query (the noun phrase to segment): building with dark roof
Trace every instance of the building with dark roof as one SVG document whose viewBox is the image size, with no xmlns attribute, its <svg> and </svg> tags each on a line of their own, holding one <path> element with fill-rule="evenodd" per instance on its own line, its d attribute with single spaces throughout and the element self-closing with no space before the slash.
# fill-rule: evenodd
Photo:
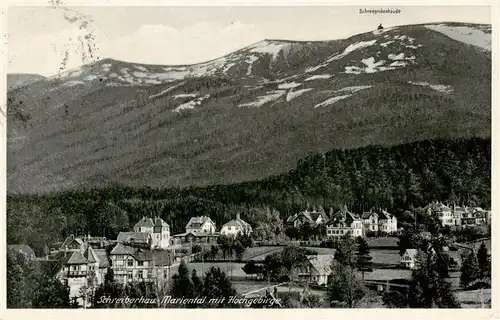
<svg viewBox="0 0 500 320">
<path fill-rule="evenodd" d="M 138 242 L 139 233 L 147 234 L 151 235 L 151 244 L 152 248 L 163 249 L 169 248 L 170 240 L 170 227 L 164 220 L 159 217 L 152 217 L 154 218 L 147 217 L 143 217 L 140 221 L 135 224 L 133 229 L 136 234 L 136 239 Z M 144 239 L 148 237 L 144 235 Z"/>
<path fill-rule="evenodd" d="M 214 222 L 212 221 L 210 217 L 204 216 L 199 216 L 197 217 L 193 217 L 191 218 L 186 226 L 186 233 L 200 234 L 204 233 L 208 234 L 212 234 L 216 232 L 216 226 Z"/>
<path fill-rule="evenodd" d="M 347 234 L 351 235 L 353 237 L 361 237 L 365 236 L 364 229 L 361 218 L 354 214 L 349 211 L 345 205 L 334 215 L 334 216 L 327 224 L 326 229 L 327 233 L 327 237 L 331 239 L 338 239 Z"/>
<path fill-rule="evenodd" d="M 316 210 L 310 211 L 306 209 L 306 210 L 288 217 L 285 223 L 289 226 L 292 226 L 296 228 L 300 228 L 305 222 L 314 227 L 318 225 L 327 223 L 329 219 L 326 214 L 323 210 Z"/>
<path fill-rule="evenodd" d="M 138 246 L 134 246 L 118 243 L 110 252 L 111 267 L 113 269 L 115 280 L 120 283 L 125 284 L 135 281 L 155 281 L 170 278 L 170 267 L 173 262 L 173 256 L 170 250 L 152 250 L 148 248 L 142 248 Z"/>
</svg>

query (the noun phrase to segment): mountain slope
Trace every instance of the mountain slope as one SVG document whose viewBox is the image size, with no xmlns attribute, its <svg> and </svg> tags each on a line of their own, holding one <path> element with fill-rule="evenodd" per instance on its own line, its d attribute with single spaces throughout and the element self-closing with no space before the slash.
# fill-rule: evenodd
<svg viewBox="0 0 500 320">
<path fill-rule="evenodd" d="M 38 81 L 45 79 L 46 78 L 42 76 L 37 74 L 13 73 L 10 73 L 12 74 L 7 74 L 7 86 L 8 90 L 10 90 L 18 88 L 23 86 L 30 85 Z"/>
<path fill-rule="evenodd" d="M 491 26 L 443 23 L 439 24 L 405 26 L 370 32 L 342 40 L 318 42 L 296 42 L 277 40 L 266 40 L 215 60 L 191 66 L 154 66 L 106 59 L 9 92 L 8 169 L 8 192 L 39 192 L 86 185 L 98 185 L 114 181 L 133 185 L 168 186 L 202 185 L 246 181 L 288 171 L 308 151 L 326 151 L 335 148 L 349 148 L 375 144 L 393 145 L 424 139 L 480 136 L 491 136 Z"/>
</svg>

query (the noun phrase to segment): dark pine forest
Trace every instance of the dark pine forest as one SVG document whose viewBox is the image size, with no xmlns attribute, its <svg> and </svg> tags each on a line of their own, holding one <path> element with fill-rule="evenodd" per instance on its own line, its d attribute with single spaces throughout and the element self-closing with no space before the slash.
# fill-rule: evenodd
<svg viewBox="0 0 500 320">
<path fill-rule="evenodd" d="M 355 149 L 335 150 L 325 153 L 311 153 L 299 161 L 295 169 L 287 173 L 265 179 L 236 184 L 183 188 L 136 188 L 115 184 L 102 188 L 90 188 L 38 195 L 19 195 L 9 194 L 7 200 L 7 240 L 9 244 L 24 243 L 33 247 L 37 255 L 45 254 L 52 243 L 59 241 L 69 234 L 103 236 L 114 238 L 120 231 L 128 230 L 143 216 L 160 216 L 171 225 L 172 233 L 182 232 L 190 217 L 198 215 L 209 215 L 216 223 L 218 228 L 239 213 L 248 223 L 258 223 L 255 212 L 270 209 L 278 211 L 283 220 L 289 215 L 313 206 L 336 209 L 345 204 L 351 211 L 358 213 L 375 208 L 385 208 L 397 216 L 405 211 L 424 206 L 433 201 L 441 201 L 446 203 L 490 208 L 491 160 L 491 139 L 474 138 L 449 140 L 428 140 L 390 147 L 372 146 Z"/>
</svg>

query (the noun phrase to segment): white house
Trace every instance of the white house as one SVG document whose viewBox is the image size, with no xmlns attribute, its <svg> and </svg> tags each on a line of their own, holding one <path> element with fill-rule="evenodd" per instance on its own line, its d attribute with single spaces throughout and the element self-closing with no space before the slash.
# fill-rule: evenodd
<svg viewBox="0 0 500 320">
<path fill-rule="evenodd" d="M 337 239 L 341 237 L 346 234 L 349 234 L 353 237 L 364 236 L 362 220 L 359 217 L 348 211 L 345 205 L 334 217 L 333 219 L 328 222 L 326 227 L 327 237 L 330 238 Z"/>
<path fill-rule="evenodd" d="M 450 207 L 447 206 L 440 202 L 433 202 L 426 207 L 426 212 L 431 215 L 437 215 L 438 218 L 443 226 L 451 226 L 460 225 L 460 218 L 452 211 Z"/>
<path fill-rule="evenodd" d="M 405 267 L 411 269 L 413 269 L 415 266 L 415 261 L 417 253 L 418 252 L 417 249 L 407 249 L 401 258 L 401 264 Z"/>
<path fill-rule="evenodd" d="M 298 277 L 298 278 L 309 283 L 313 283 L 317 285 L 327 285 L 329 276 L 332 274 L 331 264 L 332 265 L 334 259 L 334 255 L 313 255 L 308 257 L 308 263 L 305 267 L 297 268 L 294 272 Z"/>
<path fill-rule="evenodd" d="M 216 226 L 215 224 L 209 217 L 205 216 L 201 216 L 197 217 L 193 217 L 191 218 L 186 226 L 186 233 L 201 234 L 205 233 L 208 234 L 214 234 L 216 230 Z"/>
<path fill-rule="evenodd" d="M 236 237 L 239 234 L 246 235 L 250 235 L 252 232 L 252 227 L 246 222 L 240 218 L 240 214 L 238 212 L 236 218 L 223 225 L 221 229 L 221 234 L 223 235 Z"/>
<path fill-rule="evenodd" d="M 134 231 L 137 237 L 139 233 L 148 234 L 151 236 L 151 247 L 158 249 L 165 249 L 169 247 L 170 241 L 170 229 L 168 224 L 164 220 L 159 217 L 150 218 L 148 217 L 144 217 L 134 225 Z M 148 238 L 148 236 L 144 235 L 143 238 Z"/>
<path fill-rule="evenodd" d="M 378 224 L 379 222 L 379 231 L 387 233 L 390 233 L 397 232 L 397 218 L 393 215 L 384 210 L 383 209 L 380 213 L 379 219 Z"/>
<path fill-rule="evenodd" d="M 379 230 L 379 215 L 375 212 L 364 212 L 361 217 L 363 225 L 365 226 L 365 230 L 369 231 L 376 232 Z"/>
</svg>

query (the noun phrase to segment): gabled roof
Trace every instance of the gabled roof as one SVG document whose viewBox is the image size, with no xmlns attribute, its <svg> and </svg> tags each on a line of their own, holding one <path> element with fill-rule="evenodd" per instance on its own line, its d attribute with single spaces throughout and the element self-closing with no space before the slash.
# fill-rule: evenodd
<svg viewBox="0 0 500 320">
<path fill-rule="evenodd" d="M 417 249 L 406 249 L 405 253 L 403 254 L 406 255 L 407 255 L 411 257 L 411 258 L 415 258 L 416 255 L 418 251 Z"/>
<path fill-rule="evenodd" d="M 317 255 L 310 257 L 309 261 L 313 268 L 321 275 L 327 275 L 331 274 L 332 270 L 331 271 L 331 266 L 334 259 L 334 255 Z"/>
<path fill-rule="evenodd" d="M 151 239 L 151 235 L 149 233 L 141 232 L 120 232 L 117 238 L 117 242 L 122 243 L 148 243 L 148 240 Z"/>
<path fill-rule="evenodd" d="M 67 237 L 61 246 L 61 248 L 64 248 L 68 246 L 73 242 L 75 242 L 79 245 L 83 245 L 83 241 L 79 238 L 77 238 L 72 235 L 68 237 Z"/>
<path fill-rule="evenodd" d="M 69 265 L 82 264 L 87 264 L 88 262 L 88 261 L 80 252 L 76 251 L 72 252 L 65 264 Z"/>
<path fill-rule="evenodd" d="M 378 217 L 380 216 L 375 212 L 363 212 L 362 216 L 360 217 L 363 219 L 367 219 L 371 217 L 373 215 L 377 216 Z"/>
<path fill-rule="evenodd" d="M 223 225 L 223 227 L 228 227 L 232 226 L 241 228 L 242 229 L 246 232 L 250 231 L 252 230 L 251 225 L 244 221 L 245 220 L 239 219 L 238 218 L 230 221 Z"/>
<path fill-rule="evenodd" d="M 186 226 L 186 229 L 190 228 L 191 229 L 195 229 L 200 228 L 207 222 L 209 222 L 213 224 L 213 222 L 209 217 L 205 216 L 199 216 L 197 217 L 193 217 L 191 218 Z"/>
<path fill-rule="evenodd" d="M 127 255 L 132 256 L 135 260 L 140 261 L 152 261 L 156 266 L 171 265 L 172 261 L 172 255 L 170 251 L 164 250 L 154 250 L 139 248 L 118 243 L 113 249 L 110 254 L 113 255 Z"/>
<path fill-rule="evenodd" d="M 382 218 L 381 216 L 381 220 L 388 219 L 386 220 L 391 219 L 392 219 L 393 216 L 391 214 L 384 210 L 382 210 L 380 211 Z"/>
<path fill-rule="evenodd" d="M 105 268 L 109 267 L 109 264 L 108 255 L 105 249 L 93 249 L 99 263 L 99 267 L 101 268 Z"/>
<path fill-rule="evenodd" d="M 154 223 L 152 219 L 148 217 L 143 217 L 141 220 L 134 225 L 134 229 L 144 227 L 154 227 L 155 224 Z"/>
<path fill-rule="evenodd" d="M 169 226 L 163 219 L 159 217 L 155 217 L 154 220 L 154 226 L 159 227 L 167 227 Z"/>
<path fill-rule="evenodd" d="M 89 263 L 94 263 L 99 261 L 97 256 L 94 251 L 92 247 L 89 245 L 85 251 L 84 253 L 84 257 L 86 258 Z"/>
</svg>

